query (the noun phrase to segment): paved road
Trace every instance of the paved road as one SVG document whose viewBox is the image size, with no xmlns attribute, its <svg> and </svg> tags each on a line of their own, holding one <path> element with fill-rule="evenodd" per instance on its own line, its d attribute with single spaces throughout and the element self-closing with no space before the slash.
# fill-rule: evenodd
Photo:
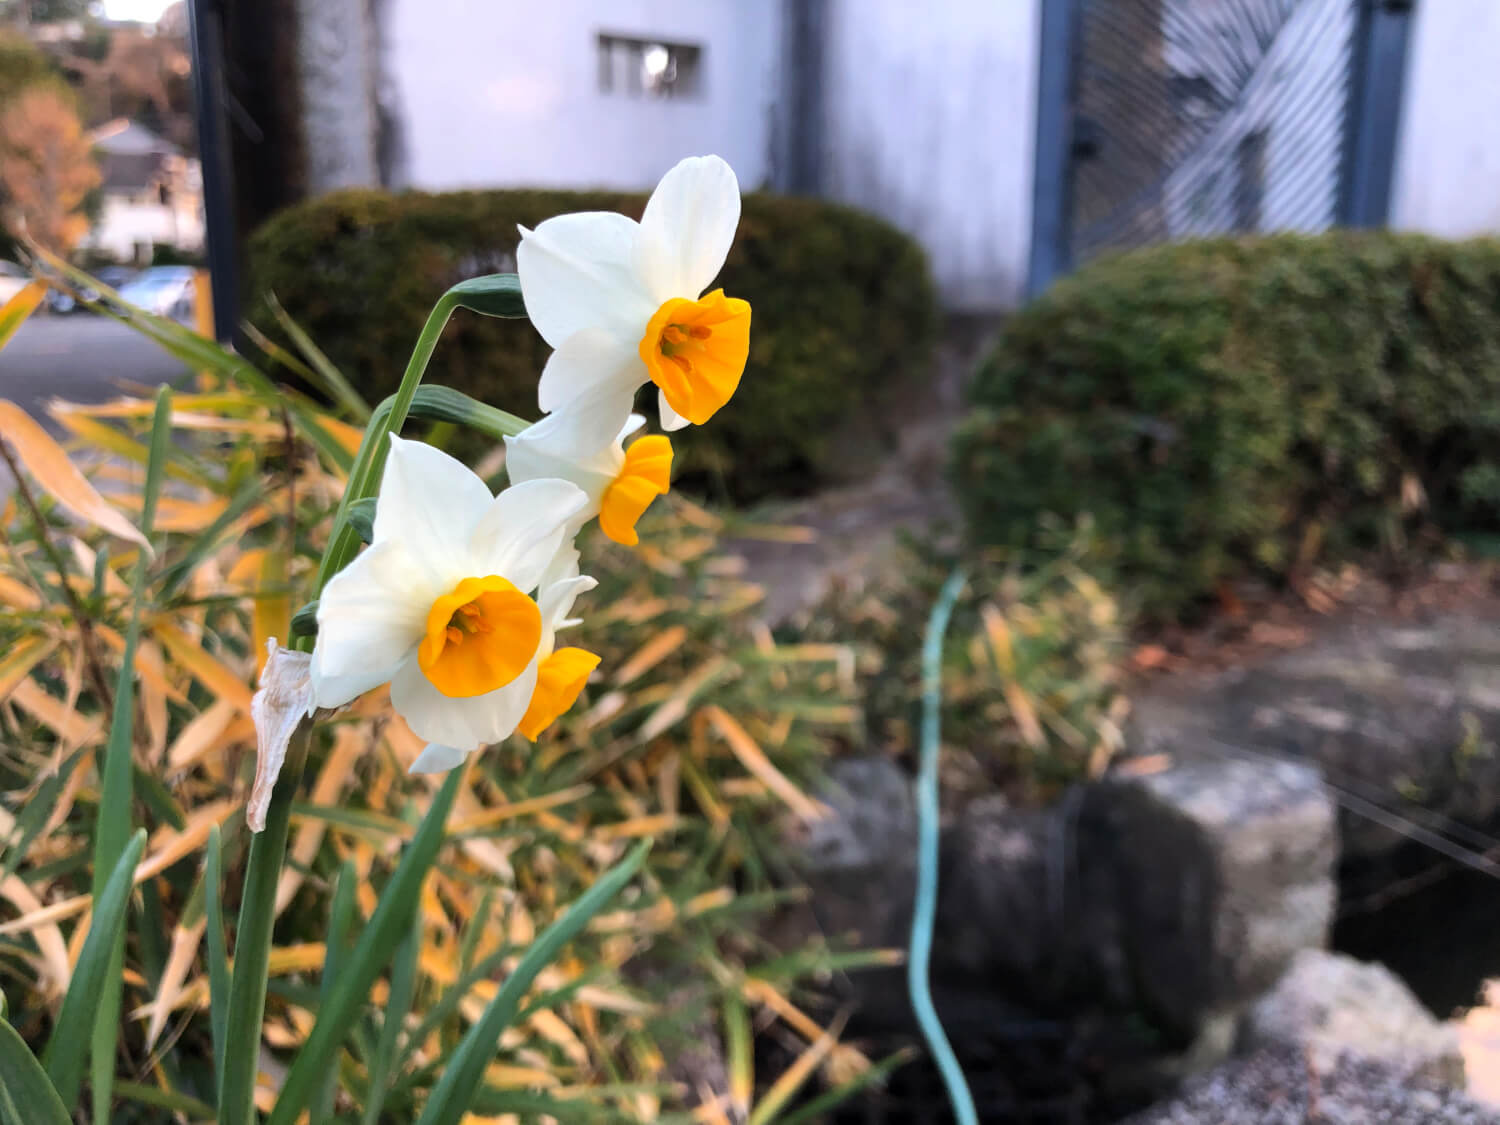
<svg viewBox="0 0 1500 1125">
<path fill-rule="evenodd" d="M 81 402 L 97 402 L 121 394 L 121 383 L 156 385 L 185 374 L 185 367 L 153 342 L 111 320 L 83 312 L 70 316 L 36 315 L 26 322 L 0 353 L 0 397 L 17 402 L 39 418 L 45 419 L 45 401 L 54 397 Z"/>
</svg>

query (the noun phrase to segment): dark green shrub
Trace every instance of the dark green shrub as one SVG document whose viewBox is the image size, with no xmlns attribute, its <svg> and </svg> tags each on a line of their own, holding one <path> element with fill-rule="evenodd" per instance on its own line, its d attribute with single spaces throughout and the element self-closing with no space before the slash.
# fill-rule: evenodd
<svg viewBox="0 0 1500 1125">
<path fill-rule="evenodd" d="M 1227 580 L 1255 574 L 1284 579 L 1296 566 L 1376 547 L 1401 558 L 1423 532 L 1492 529 L 1500 506 L 1500 241 L 1448 243 L 1411 234 L 1339 232 L 1328 235 L 1188 243 L 1148 249 L 1093 263 L 1014 316 L 971 388 L 973 410 L 955 438 L 953 474 L 973 535 L 983 543 L 1027 543 L 1044 512 L 1068 519 L 1090 512 L 1124 579 L 1137 581 L 1144 609 L 1158 615 L 1176 613 Z"/>
<path fill-rule="evenodd" d="M 739 234 L 719 282 L 729 294 L 751 301 L 754 319 L 750 361 L 738 394 L 709 424 L 674 436 L 682 468 L 737 500 L 805 490 L 825 469 L 828 430 L 884 381 L 921 368 L 928 356 L 936 322 L 934 298 L 921 248 L 885 223 L 845 207 L 810 200 L 747 195 Z M 644 195 L 548 191 L 498 191 L 433 194 L 345 191 L 300 205 L 275 217 L 254 235 L 249 249 L 253 321 L 269 331 L 275 324 L 260 302 L 270 290 L 366 395 L 375 400 L 395 389 L 413 342 L 434 302 L 449 285 L 468 276 L 513 269 L 518 223 L 529 227 L 557 213 L 584 210 L 618 210 L 638 218 Z M 515 413 L 534 414 L 536 381 L 549 350 L 528 324 L 491 320 L 459 312 L 450 325 L 432 363 L 431 377 Z"/>
</svg>

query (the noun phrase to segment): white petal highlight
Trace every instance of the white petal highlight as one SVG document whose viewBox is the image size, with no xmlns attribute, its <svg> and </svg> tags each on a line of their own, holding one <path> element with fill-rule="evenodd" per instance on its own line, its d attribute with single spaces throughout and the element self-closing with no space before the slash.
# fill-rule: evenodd
<svg viewBox="0 0 1500 1125">
<path fill-rule="evenodd" d="M 413 774 L 436 773 L 444 772 L 462 765 L 470 752 L 438 743 L 429 743 L 412 763 L 407 772 Z"/>
<path fill-rule="evenodd" d="M 623 465 L 625 457 L 618 438 L 632 429 L 630 412 L 631 396 L 608 384 L 573 401 L 558 412 L 547 415 L 515 437 L 504 438 L 507 450 L 506 467 L 512 484 L 550 477 L 565 479 L 581 487 L 590 500 L 583 513 L 586 519 L 597 513 L 602 496 Z"/>
<path fill-rule="evenodd" d="M 679 414 L 670 406 L 663 391 L 658 391 L 658 399 L 659 419 L 662 429 L 667 432 L 674 432 L 683 428 L 690 424 L 690 420 Z"/>
<path fill-rule="evenodd" d="M 578 623 L 578 619 L 569 619 L 569 614 L 578 596 L 597 587 L 597 582 L 593 577 L 575 575 L 555 582 L 539 589 L 538 604 L 543 620 L 543 634 L 540 655 L 543 659 L 553 651 L 555 631 Z"/>
<path fill-rule="evenodd" d="M 390 450 L 381 482 L 373 528 L 373 545 L 399 538 L 415 563 L 431 573 L 456 580 L 467 575 L 456 572 L 463 567 L 462 555 L 473 529 L 494 498 L 482 480 L 465 465 L 425 442 L 405 440 L 392 433 Z"/>
<path fill-rule="evenodd" d="M 522 240 L 517 250 L 517 269 L 528 316 L 539 333 L 555 349 L 570 336 L 590 326 L 608 329 L 627 338 L 638 338 L 659 302 L 652 303 L 634 269 L 640 226 L 624 215 L 610 212 L 584 212 L 549 218 L 532 231 L 521 228 Z"/>
<path fill-rule="evenodd" d="M 497 496 L 475 529 L 468 550 L 481 574 L 495 574 L 506 578 L 524 593 L 535 589 L 545 569 L 562 545 L 571 519 L 587 505 L 587 497 L 577 485 L 563 479 L 545 478 L 512 485 Z"/>
<path fill-rule="evenodd" d="M 649 379 L 649 374 L 639 354 L 639 341 L 647 326 L 644 319 L 636 329 L 633 337 L 623 337 L 599 328 L 583 329 L 566 338 L 547 360 L 538 383 L 538 406 L 545 413 L 559 412 L 582 400 L 597 395 L 609 402 L 612 397 L 626 400 L 626 412 L 637 388 Z"/>
<path fill-rule="evenodd" d="M 727 162 L 717 156 L 686 158 L 667 172 L 648 201 L 640 224 L 639 243 L 636 253 L 636 269 L 657 306 L 673 297 L 698 298 L 710 285 L 724 264 L 740 218 L 741 202 L 738 180 Z"/>
<path fill-rule="evenodd" d="M 512 734 L 529 704 L 537 679 L 537 658 L 533 658 L 517 679 L 493 692 L 466 698 L 450 698 L 439 693 L 412 659 L 399 670 L 391 685 L 392 703 L 414 733 L 428 741 L 468 751 L 502 740 Z"/>
<path fill-rule="evenodd" d="M 310 655 L 281 648 L 274 637 L 267 640 L 268 659 L 261 673 L 258 689 L 252 697 L 251 712 L 257 735 L 256 773 L 245 813 L 246 823 L 253 833 L 264 830 L 267 811 L 290 741 L 299 724 L 316 710 L 310 672 Z"/>
<path fill-rule="evenodd" d="M 449 590 L 411 561 L 402 542 L 389 540 L 366 549 L 329 581 L 320 598 L 317 614 L 319 631 L 311 664 L 311 677 L 319 707 L 337 707 L 390 680 L 423 637 L 427 613 L 434 599 Z"/>
</svg>

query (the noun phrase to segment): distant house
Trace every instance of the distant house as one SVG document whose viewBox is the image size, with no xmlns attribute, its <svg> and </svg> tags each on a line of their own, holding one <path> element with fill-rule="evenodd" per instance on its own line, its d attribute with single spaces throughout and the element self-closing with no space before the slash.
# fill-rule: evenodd
<svg viewBox="0 0 1500 1125">
<path fill-rule="evenodd" d="M 184 155 L 175 145 L 137 123 L 120 119 L 103 125 L 90 134 L 101 165 L 103 202 L 98 219 L 81 248 L 100 252 L 118 261 L 148 265 L 157 246 L 168 246 L 186 253 L 198 252 L 203 247 L 204 227 L 200 161 Z"/>
</svg>

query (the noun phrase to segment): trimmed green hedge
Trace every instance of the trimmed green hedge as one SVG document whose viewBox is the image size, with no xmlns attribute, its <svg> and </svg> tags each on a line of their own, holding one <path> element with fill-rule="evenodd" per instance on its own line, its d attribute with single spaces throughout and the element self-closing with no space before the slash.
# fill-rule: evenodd
<svg viewBox="0 0 1500 1125">
<path fill-rule="evenodd" d="M 954 440 L 953 478 L 975 539 L 990 543 L 1026 543 L 1048 513 L 1067 518 L 1090 512 L 1123 577 L 1138 583 L 1146 611 L 1160 617 L 1178 613 L 1225 581 L 1252 575 L 1286 578 L 1300 566 L 1378 547 L 1398 559 L 1435 533 L 1488 531 L 1500 524 L 1500 241 L 1453 242 L 1379 232 L 1338 232 L 1322 236 L 1210 241 L 1158 247 L 1092 263 L 1016 314 L 972 384 L 972 411 Z"/>
<path fill-rule="evenodd" d="M 936 305 L 923 253 L 914 242 L 880 221 L 851 209 L 816 201 L 754 194 L 745 197 L 740 231 L 718 284 L 752 304 L 754 321 L 749 366 L 736 398 L 707 425 L 674 436 L 681 467 L 701 485 L 737 501 L 807 490 L 826 469 L 828 431 L 882 382 L 920 369 L 928 360 L 936 324 Z M 344 191 L 291 208 L 272 219 L 252 237 L 249 255 L 253 322 L 270 332 L 275 323 L 261 302 L 269 290 L 371 400 L 393 391 L 428 311 L 445 288 L 467 276 L 513 269 L 518 223 L 530 227 L 555 214 L 582 210 L 616 210 L 639 218 L 643 195 L 549 191 L 496 191 L 431 194 Z M 536 381 L 549 350 L 528 324 L 487 319 L 459 312 L 432 359 L 431 376 L 505 410 L 534 415 Z"/>
</svg>

